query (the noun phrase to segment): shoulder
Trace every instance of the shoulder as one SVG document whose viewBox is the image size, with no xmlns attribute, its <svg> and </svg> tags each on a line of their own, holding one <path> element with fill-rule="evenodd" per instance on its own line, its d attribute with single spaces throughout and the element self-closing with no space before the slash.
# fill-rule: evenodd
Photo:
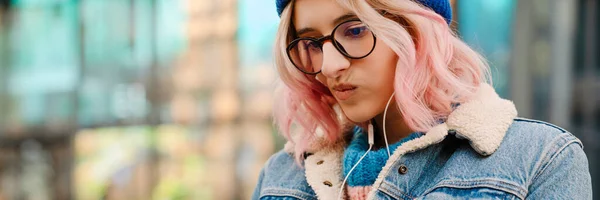
<svg viewBox="0 0 600 200">
<path fill-rule="evenodd" d="M 515 118 L 509 127 L 501 144 L 497 151 L 492 156 L 498 158 L 504 158 L 516 163 L 525 164 L 531 164 L 530 169 L 542 170 L 544 165 L 554 161 L 558 154 L 571 154 L 567 156 L 586 156 L 583 152 L 583 144 L 578 138 L 568 131 L 556 125 L 546 122 L 537 120 L 522 118 Z"/>
<path fill-rule="evenodd" d="M 493 164 L 497 166 L 515 167 L 521 165 L 531 164 L 535 165 L 541 162 L 548 162 L 557 154 L 562 152 L 566 149 L 571 149 L 566 153 L 572 153 L 583 152 L 583 146 L 580 140 L 570 132 L 560 127 L 550 123 L 542 121 L 523 118 L 515 118 L 509 126 L 504 135 L 498 148 L 493 154 L 485 156 L 480 154 L 474 149 L 467 142 L 471 143 L 472 141 L 464 140 L 457 152 L 461 158 L 473 160 L 473 164 L 481 163 L 482 166 L 487 168 L 489 164 Z M 578 156 L 584 155 L 578 153 Z"/>
<path fill-rule="evenodd" d="M 588 163 L 580 140 L 571 133 L 560 127 L 547 122 L 522 118 L 515 118 L 509 127 L 498 149 L 492 154 L 488 156 L 483 156 L 479 154 L 467 144 L 463 143 L 453 154 L 450 160 L 446 163 L 447 171 L 445 178 L 449 180 L 471 180 L 481 183 L 493 185 L 518 196 L 524 198 L 531 192 L 535 184 L 541 182 L 556 182 L 556 180 L 549 181 L 548 174 L 556 174 L 555 171 L 561 169 L 565 176 L 580 177 L 582 181 L 589 176 Z"/>
<path fill-rule="evenodd" d="M 514 118 L 508 127 L 496 151 L 491 155 L 481 157 L 475 150 L 470 147 L 473 145 L 464 145 L 459 151 L 461 156 L 465 156 L 468 158 L 474 158 L 474 160 L 479 160 L 484 167 L 489 164 L 499 164 L 499 166 L 505 165 L 512 168 L 517 167 L 512 165 L 519 165 L 523 166 L 528 164 L 535 165 L 539 165 L 543 162 L 550 162 L 558 153 L 564 152 L 577 155 L 573 156 L 585 156 L 583 153 L 583 146 L 580 140 L 570 132 L 556 125 L 542 121 L 523 118 Z M 563 151 L 568 148 L 570 151 Z"/>
<path fill-rule="evenodd" d="M 540 174 L 546 172 L 549 166 L 558 166 L 566 169 L 576 165 L 587 168 L 588 164 L 587 158 L 583 150 L 584 147 L 580 139 L 568 131 L 556 125 L 542 121 L 523 118 L 515 118 L 513 123 L 509 128 L 503 141 L 500 147 L 502 150 L 499 154 L 506 156 L 510 156 L 517 161 L 523 161 L 528 160 L 532 162 L 524 162 L 530 164 L 528 167 L 533 170 L 532 173 L 534 179 Z"/>
<path fill-rule="evenodd" d="M 500 148 L 510 149 L 517 148 L 523 151 L 545 153 L 557 153 L 568 146 L 572 146 L 575 148 L 583 149 L 583 145 L 579 139 L 571 133 L 564 129 L 556 125 L 546 122 L 537 120 L 522 118 L 515 118 L 507 131 Z"/>
<path fill-rule="evenodd" d="M 272 196 L 285 197 L 290 197 L 298 199 L 316 199 L 316 195 L 307 183 L 305 175 L 305 169 L 296 163 L 292 154 L 281 150 L 270 157 L 263 168 L 261 183 L 261 188 L 259 189 L 260 197 Z"/>
<path fill-rule="evenodd" d="M 512 156 L 513 166 L 528 175 L 524 178 L 525 184 L 528 188 L 528 194 L 527 198 L 538 199 L 546 199 L 550 198 L 565 199 L 591 199 L 591 177 L 589 171 L 589 164 L 586 156 L 583 150 L 583 144 L 578 138 L 568 131 L 556 125 L 543 121 L 520 118 L 516 118 L 509 129 L 501 146 L 503 150 L 499 156 Z M 556 188 L 562 189 L 556 192 Z"/>
<path fill-rule="evenodd" d="M 585 177 L 589 172 L 587 158 L 583 150 L 583 144 L 578 138 L 568 131 L 556 125 L 542 121 L 523 118 L 515 118 L 508 130 L 497 152 L 492 155 L 493 161 L 500 163 L 498 166 L 502 166 L 504 170 L 509 170 L 518 174 L 512 174 L 513 181 L 519 182 L 524 186 L 529 186 L 540 180 L 540 177 L 555 169 L 562 169 L 571 176 L 578 176 Z M 520 173 L 523 176 L 516 176 Z"/>
</svg>

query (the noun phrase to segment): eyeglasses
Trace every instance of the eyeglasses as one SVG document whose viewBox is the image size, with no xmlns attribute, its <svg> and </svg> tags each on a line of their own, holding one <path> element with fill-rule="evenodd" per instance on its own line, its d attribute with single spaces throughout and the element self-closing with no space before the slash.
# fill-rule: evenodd
<svg viewBox="0 0 600 200">
<path fill-rule="evenodd" d="M 376 38 L 375 36 L 364 23 L 357 19 L 353 19 L 341 23 L 334 28 L 331 34 L 320 38 L 299 38 L 292 41 L 287 48 L 287 54 L 290 60 L 294 65 L 298 69 L 304 73 L 312 75 L 320 73 L 323 62 L 323 44 L 330 39 L 335 48 L 343 55 L 348 58 L 355 59 L 360 59 L 366 57 L 374 50 L 376 42 Z"/>
</svg>

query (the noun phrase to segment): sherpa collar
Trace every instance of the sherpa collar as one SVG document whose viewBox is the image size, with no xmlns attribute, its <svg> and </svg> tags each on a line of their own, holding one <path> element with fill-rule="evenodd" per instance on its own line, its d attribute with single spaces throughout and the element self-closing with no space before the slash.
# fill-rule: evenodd
<svg viewBox="0 0 600 200">
<path fill-rule="evenodd" d="M 495 152 L 500 145 L 509 127 L 517 115 L 517 111 L 512 101 L 500 98 L 493 88 L 487 84 L 482 84 L 477 91 L 475 98 L 459 106 L 450 114 L 446 123 L 438 126 L 448 126 L 446 132 L 449 130 L 455 130 L 457 136 L 469 140 L 473 149 L 482 155 L 487 156 Z"/>
<path fill-rule="evenodd" d="M 512 123 L 517 114 L 516 108 L 511 101 L 500 98 L 491 85 L 481 83 L 473 99 L 467 102 L 463 103 L 454 110 L 448 117 L 447 121 L 434 127 L 423 136 L 406 142 L 397 148 L 387 162 L 373 185 L 367 199 L 374 199 L 374 193 L 392 168 L 393 163 L 403 155 L 409 152 L 413 152 L 426 147 L 441 142 L 451 132 L 455 132 L 457 137 L 469 140 L 473 149 L 481 155 L 488 156 L 495 152 L 500 145 L 509 127 Z M 339 145 L 320 146 L 312 156 L 308 156 L 305 161 L 306 175 L 307 181 L 320 199 L 336 199 L 343 180 L 341 159 L 344 151 L 344 145 Z M 286 149 L 291 150 L 288 143 Z"/>
</svg>

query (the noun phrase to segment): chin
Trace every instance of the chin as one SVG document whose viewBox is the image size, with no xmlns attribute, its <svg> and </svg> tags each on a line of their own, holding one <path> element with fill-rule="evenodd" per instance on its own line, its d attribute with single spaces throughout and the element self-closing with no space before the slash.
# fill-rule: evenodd
<svg viewBox="0 0 600 200">
<path fill-rule="evenodd" d="M 362 110 L 358 109 L 346 109 L 342 108 L 343 111 L 346 117 L 352 122 L 356 123 L 360 123 L 368 121 L 374 117 L 376 115 L 371 115 L 370 112 L 366 112 Z"/>
</svg>

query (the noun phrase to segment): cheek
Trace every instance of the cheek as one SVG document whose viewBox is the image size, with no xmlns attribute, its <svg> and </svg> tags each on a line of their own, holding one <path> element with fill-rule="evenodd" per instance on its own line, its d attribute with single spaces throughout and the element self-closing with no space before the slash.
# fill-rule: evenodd
<svg viewBox="0 0 600 200">
<path fill-rule="evenodd" d="M 357 122 L 363 122 L 368 120 L 383 112 L 386 104 L 394 90 L 393 84 L 394 80 L 397 57 L 395 53 L 385 45 L 379 45 L 384 43 L 380 41 L 373 53 L 359 62 L 353 63 L 358 69 L 354 72 L 360 71 L 359 73 L 362 80 L 362 85 L 361 98 L 352 105 L 342 105 L 342 108 L 347 117 L 352 121 Z"/>
<path fill-rule="evenodd" d="M 397 55 L 386 45 L 382 42 L 378 41 L 378 45 L 372 55 L 368 56 L 365 63 L 368 68 L 368 73 L 370 78 L 368 80 L 369 89 L 376 93 L 372 95 L 377 97 L 384 96 L 387 102 L 387 97 L 389 97 L 393 91 L 393 86 L 396 66 L 398 59 Z"/>
</svg>

